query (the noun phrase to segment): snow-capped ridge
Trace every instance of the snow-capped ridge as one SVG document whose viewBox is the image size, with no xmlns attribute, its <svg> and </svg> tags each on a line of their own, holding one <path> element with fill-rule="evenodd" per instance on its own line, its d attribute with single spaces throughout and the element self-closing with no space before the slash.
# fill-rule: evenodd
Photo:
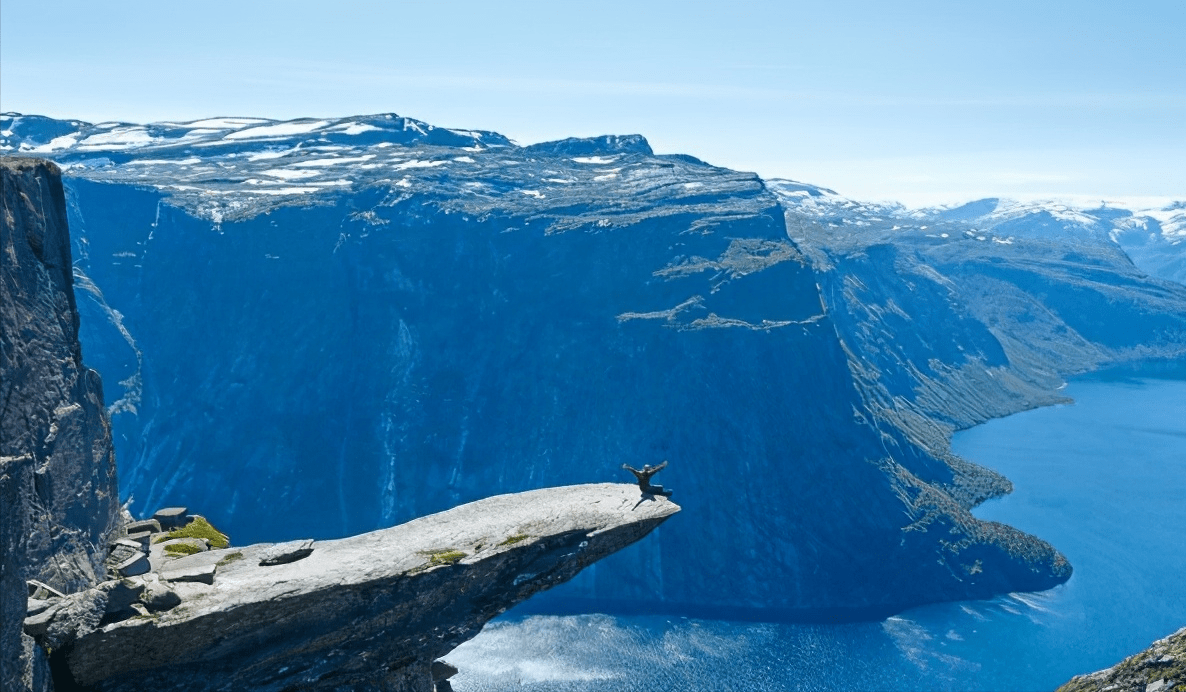
<svg viewBox="0 0 1186 692">
<path fill-rule="evenodd" d="M 965 219 L 971 219 L 985 216 L 996 211 L 1001 202 L 1000 198 L 985 198 L 950 207 L 940 207 L 939 215 L 943 218 L 952 220 Z"/>
<path fill-rule="evenodd" d="M 1104 203 L 1089 209 L 1056 200 L 1024 201 L 1000 198 L 986 198 L 959 204 L 910 209 L 898 204 L 869 203 L 848 199 L 830 190 L 790 180 L 774 179 L 765 183 L 789 212 L 788 223 L 792 236 L 807 229 L 793 217 L 813 221 L 835 238 L 866 237 L 870 234 L 917 234 L 937 243 L 988 242 L 1010 245 L 1021 239 L 1040 242 L 1057 241 L 1126 255 L 1138 268 L 1152 276 L 1186 284 L 1186 206 L 1178 201 L 1159 209 L 1129 209 Z"/>
<path fill-rule="evenodd" d="M 233 116 L 222 116 L 191 121 L 168 121 L 145 124 L 110 122 L 95 124 L 82 121 L 64 121 L 42 116 L 5 113 L 0 116 L 0 150 L 17 153 L 52 154 L 61 162 L 75 155 L 103 151 L 136 153 L 157 150 L 154 155 L 183 157 L 212 148 L 225 148 L 237 151 L 275 147 L 276 142 L 292 147 L 302 144 L 325 144 L 349 146 L 363 146 L 385 143 L 400 145 L 424 144 L 460 148 L 512 146 L 510 140 L 495 132 L 442 128 L 392 113 L 338 118 L 302 118 L 286 120 Z"/>
<path fill-rule="evenodd" d="M 757 175 L 715 167 L 689 155 L 655 155 L 647 139 L 639 134 L 568 138 L 520 147 L 501 134 L 489 131 L 440 127 L 393 113 L 280 120 L 235 115 L 142 124 L 108 121 L 96 124 L 8 112 L 0 115 L 0 152 L 50 157 L 71 175 L 157 188 L 199 215 L 223 218 L 253 215 L 292 201 L 331 194 L 346 187 L 385 186 L 405 192 L 461 190 L 467 203 L 581 210 L 592 196 L 612 196 L 629 206 L 659 204 L 665 199 L 715 198 L 726 188 L 772 193 L 792 217 L 838 233 L 918 233 L 937 242 L 1044 240 L 1060 239 L 1124 249 L 1143 270 L 1162 278 L 1186 282 L 1186 262 L 1178 259 L 1186 247 L 1186 201 L 1155 200 L 1156 208 L 1127 208 L 1107 202 L 1023 201 L 991 197 L 958 204 L 909 209 L 898 203 L 871 203 L 850 199 L 829 188 L 789 179 L 761 180 Z M 672 169 L 676 170 L 679 184 L 672 185 Z"/>
</svg>

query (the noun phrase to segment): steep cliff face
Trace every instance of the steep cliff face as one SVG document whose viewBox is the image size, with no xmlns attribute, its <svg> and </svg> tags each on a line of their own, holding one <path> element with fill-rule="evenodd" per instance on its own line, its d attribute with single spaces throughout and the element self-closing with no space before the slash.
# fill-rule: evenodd
<svg viewBox="0 0 1186 692">
<path fill-rule="evenodd" d="M 880 613 L 917 603 L 1049 586 L 1069 576 L 1069 567 L 1049 545 L 1004 526 L 975 521 L 968 508 L 1009 488 L 1008 480 L 949 455 L 946 436 L 953 428 L 1056 399 L 1060 376 L 1123 358 L 1181 355 L 1182 291 L 1137 277 L 1114 242 L 1103 266 L 1090 252 L 1076 265 L 1073 234 L 1051 234 L 1040 224 L 999 218 L 1000 241 L 941 242 L 927 227 L 941 221 L 975 236 L 986 210 L 936 211 L 899 235 L 906 212 L 835 205 L 810 213 L 795 202 L 810 186 L 774 185 L 686 157 L 654 155 L 642 137 L 577 139 L 519 148 L 493 133 L 435 128 L 395 115 L 281 123 L 237 118 L 149 125 L 63 123 L 8 115 L 9 145 L 45 150 L 69 167 L 70 206 L 83 280 L 84 339 L 107 378 L 127 491 L 148 508 L 180 500 L 201 505 L 240 540 L 341 536 L 391 524 L 494 492 L 614 478 L 622 461 L 672 460 L 661 481 L 675 488 L 689 518 L 660 532 L 655 551 L 625 550 L 554 593 L 551 606 L 656 608 L 686 612 L 796 616 Z M 1134 336 L 1128 345 L 1107 343 L 1077 312 L 1102 306 Z M 1009 297 L 1004 309 L 984 297 L 999 292 Z M 1105 288 L 1129 282 L 1122 295 Z"/>
<path fill-rule="evenodd" d="M 27 592 L 24 580 L 37 579 L 65 592 L 86 588 L 102 578 L 105 541 L 118 524 L 119 508 L 114 457 L 99 375 L 83 366 L 78 336 L 79 318 L 73 291 L 71 246 L 60 173 L 55 165 L 33 159 L 2 158 L 3 217 L 0 221 L 0 500 L 0 545 L 4 562 L 0 566 L 0 687 L 6 690 L 43 689 L 49 684 L 43 655 L 21 632 Z"/>
</svg>

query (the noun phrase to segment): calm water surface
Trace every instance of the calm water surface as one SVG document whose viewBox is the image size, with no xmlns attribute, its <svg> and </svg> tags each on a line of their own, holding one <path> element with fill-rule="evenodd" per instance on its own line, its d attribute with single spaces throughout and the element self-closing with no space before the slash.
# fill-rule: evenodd
<svg viewBox="0 0 1186 692">
<path fill-rule="evenodd" d="M 462 670 L 453 680 L 457 692 L 507 689 L 556 690 L 1050 690 L 1076 674 L 1102 669 L 1186 624 L 1186 390 L 1186 379 L 1139 378 L 1112 373 L 1076 380 L 1065 391 L 1076 403 L 1022 413 L 957 434 L 952 445 L 958 454 L 1004 473 L 1015 483 L 1015 493 L 976 508 L 977 517 L 1005 522 L 1046 539 L 1066 555 L 1076 570 L 1069 582 L 1048 592 L 917 608 L 882 622 L 835 625 L 773 624 L 605 615 L 504 617 L 447 657 Z"/>
</svg>

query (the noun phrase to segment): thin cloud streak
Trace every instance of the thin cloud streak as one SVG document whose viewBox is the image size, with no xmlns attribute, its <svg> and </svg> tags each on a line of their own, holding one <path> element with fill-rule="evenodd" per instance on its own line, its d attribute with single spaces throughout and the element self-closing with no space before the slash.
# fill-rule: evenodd
<svg viewBox="0 0 1186 692">
<path fill-rule="evenodd" d="M 710 81 L 698 82 L 562 78 L 543 76 L 478 75 L 445 71 L 384 69 L 368 65 L 342 64 L 330 65 L 309 61 L 260 61 L 246 65 L 241 62 L 214 59 L 191 69 L 145 66 L 140 79 L 159 72 L 151 81 L 169 79 L 317 92 L 340 92 L 348 88 L 365 89 L 404 87 L 433 92 L 456 91 L 546 96 L 675 98 L 695 100 L 746 101 L 790 106 L 807 104 L 860 108 L 1036 108 L 1105 109 L 1130 112 L 1148 109 L 1182 110 L 1186 122 L 1186 92 L 1113 89 L 1094 91 L 1051 91 L 1040 94 L 983 93 L 972 95 L 959 94 L 953 85 L 951 94 L 907 94 L 873 91 L 865 85 L 856 84 L 850 89 L 788 86 L 751 86 Z M 5 81 L 17 84 L 20 99 L 19 88 L 51 77 L 57 80 L 81 79 L 89 73 L 110 80 L 118 67 L 97 62 L 84 67 L 41 61 L 8 60 L 5 64 Z"/>
</svg>

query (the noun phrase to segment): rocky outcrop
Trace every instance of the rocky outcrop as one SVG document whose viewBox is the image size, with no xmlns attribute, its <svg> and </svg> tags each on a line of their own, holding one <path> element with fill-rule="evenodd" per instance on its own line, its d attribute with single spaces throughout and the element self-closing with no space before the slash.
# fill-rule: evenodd
<svg viewBox="0 0 1186 692">
<path fill-rule="evenodd" d="M 55 661 L 80 685 L 103 691 L 161 689 L 195 692 L 209 690 L 433 690 L 433 661 L 475 635 L 488 620 L 535 593 L 565 581 L 590 564 L 643 538 L 680 508 L 662 496 L 644 495 L 637 486 L 606 483 L 552 488 L 487 498 L 399 526 L 339 540 L 264 544 L 208 551 L 176 559 L 146 576 L 105 583 L 66 598 L 25 622 L 47 646 L 55 647 Z M 186 578 L 198 572 L 213 574 L 210 580 Z"/>
<path fill-rule="evenodd" d="M 73 292 L 72 255 L 60 170 L 51 163 L 31 159 L 0 158 L 3 204 L 0 222 L 0 557 L 0 688 L 5 690 L 44 689 L 49 684 L 42 654 L 20 630 L 26 611 L 26 579 L 37 579 L 65 593 L 86 588 L 103 579 L 103 547 L 119 522 L 116 470 L 99 375 L 83 365 L 78 335 L 79 317 Z"/>
<path fill-rule="evenodd" d="M 1127 658 L 1113 667 L 1090 674 L 1076 676 L 1058 688 L 1057 692 L 1186 692 L 1186 627 L 1163 639 L 1156 641 L 1148 649 Z"/>
</svg>

